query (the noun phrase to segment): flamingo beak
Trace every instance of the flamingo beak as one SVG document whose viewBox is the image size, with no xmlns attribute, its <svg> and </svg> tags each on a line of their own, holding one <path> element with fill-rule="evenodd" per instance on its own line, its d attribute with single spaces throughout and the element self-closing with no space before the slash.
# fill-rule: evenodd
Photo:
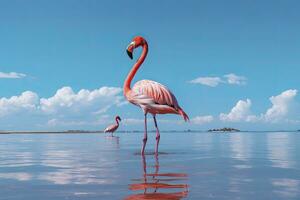
<svg viewBox="0 0 300 200">
<path fill-rule="evenodd" d="M 133 59 L 133 51 L 135 47 L 135 42 L 133 42 L 135 41 L 131 42 L 128 46 L 126 50 L 128 55 L 130 58 L 131 59 Z"/>
<path fill-rule="evenodd" d="M 127 53 L 131 60 L 132 58 L 133 60 L 133 56 L 132 52 L 127 49 Z"/>
</svg>

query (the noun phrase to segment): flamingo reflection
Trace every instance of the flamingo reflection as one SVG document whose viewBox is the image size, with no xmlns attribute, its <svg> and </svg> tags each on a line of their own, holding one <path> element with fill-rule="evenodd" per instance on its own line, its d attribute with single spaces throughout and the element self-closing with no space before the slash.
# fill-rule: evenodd
<svg viewBox="0 0 300 200">
<path fill-rule="evenodd" d="M 113 149 L 120 149 L 120 144 L 119 139 L 121 139 L 117 136 L 107 136 L 107 138 L 110 144 Z"/>
<path fill-rule="evenodd" d="M 125 200 L 141 200 L 145 199 L 149 200 L 160 199 L 179 200 L 188 196 L 188 185 L 181 183 L 187 180 L 187 174 L 183 173 L 159 173 L 160 166 L 158 156 L 157 154 L 155 157 L 155 173 L 147 173 L 147 167 L 146 160 L 145 156 L 141 156 L 142 158 L 143 173 L 143 177 L 139 179 L 133 179 L 132 182 L 140 182 L 138 183 L 134 183 L 129 185 L 129 190 L 134 191 L 143 191 L 143 193 L 134 194 L 126 197 Z"/>
</svg>

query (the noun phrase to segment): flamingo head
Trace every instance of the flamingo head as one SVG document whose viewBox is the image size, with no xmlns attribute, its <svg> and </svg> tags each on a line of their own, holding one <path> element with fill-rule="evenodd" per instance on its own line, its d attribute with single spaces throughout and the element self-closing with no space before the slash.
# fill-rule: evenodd
<svg viewBox="0 0 300 200">
<path fill-rule="evenodd" d="M 118 121 L 122 121 L 121 120 L 120 116 L 116 116 L 116 118 L 114 118 Z"/>
<path fill-rule="evenodd" d="M 132 60 L 133 58 L 133 53 L 134 49 L 140 47 L 138 46 L 143 46 L 146 42 L 146 41 L 143 37 L 139 36 L 136 36 L 130 44 L 128 45 L 126 50 L 128 55 Z"/>
</svg>

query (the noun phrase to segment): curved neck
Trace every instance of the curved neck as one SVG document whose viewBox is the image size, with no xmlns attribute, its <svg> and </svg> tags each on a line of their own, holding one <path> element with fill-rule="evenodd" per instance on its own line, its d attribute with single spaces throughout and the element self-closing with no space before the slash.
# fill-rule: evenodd
<svg viewBox="0 0 300 200">
<path fill-rule="evenodd" d="M 119 125 L 119 122 L 117 117 L 115 120 L 118 125 Z"/>
<path fill-rule="evenodd" d="M 146 41 L 144 41 L 146 42 L 142 45 L 143 49 L 142 53 L 140 57 L 134 65 L 131 70 L 127 76 L 127 77 L 124 83 L 123 90 L 125 96 L 131 89 L 131 82 L 137 71 L 144 61 L 147 55 L 148 51 L 148 45 Z"/>
</svg>

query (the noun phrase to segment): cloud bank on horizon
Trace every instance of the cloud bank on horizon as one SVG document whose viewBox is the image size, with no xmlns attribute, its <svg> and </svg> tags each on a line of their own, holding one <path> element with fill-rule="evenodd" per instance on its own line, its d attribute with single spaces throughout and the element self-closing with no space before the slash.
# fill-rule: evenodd
<svg viewBox="0 0 300 200">
<path fill-rule="evenodd" d="M 9 119 L 11 122 L 12 118 L 16 122 L 15 127 L 18 122 L 22 122 L 25 119 L 37 117 L 39 118 L 40 124 L 32 120 L 29 124 L 31 128 L 67 127 L 87 125 L 99 125 L 107 122 L 107 117 L 106 112 L 113 106 L 120 106 L 123 104 L 122 100 L 123 98 L 120 94 L 122 89 L 117 87 L 108 87 L 104 86 L 93 90 L 81 89 L 76 94 L 71 87 L 66 86 L 57 90 L 55 94 L 48 98 L 40 97 L 37 93 L 30 91 L 26 91 L 17 96 L 13 96 L 8 98 L 4 97 L 0 98 L 0 120 Z"/>
<path fill-rule="evenodd" d="M 4 97 L 0 98 L 0 119 L 2 120 L 6 118 L 10 120 L 21 121 L 25 118 L 29 118 L 36 115 L 39 119 L 39 123 L 31 122 L 32 127 L 47 128 L 71 127 L 94 126 L 104 125 L 110 121 L 109 108 L 116 107 L 126 106 L 125 102 L 121 93 L 123 88 L 115 87 L 111 87 L 103 86 L 95 90 L 82 89 L 75 93 L 69 85 L 58 89 L 54 95 L 50 97 L 40 97 L 37 93 L 30 91 L 24 91 L 19 95 L 8 97 Z M 295 101 L 298 91 L 295 89 L 289 89 L 275 96 L 270 97 L 271 106 L 264 113 L 258 114 L 254 114 L 251 109 L 252 107 L 252 101 L 248 98 L 244 100 L 239 100 L 228 113 L 221 112 L 217 117 L 212 114 L 204 115 L 191 116 L 191 123 L 196 126 L 200 126 L 205 124 L 209 124 L 213 122 L 250 123 L 267 123 L 271 124 L 280 122 L 289 123 L 300 123 L 298 116 L 294 111 L 298 109 L 299 103 Z M 198 83 L 212 87 L 216 86 L 220 83 L 242 85 L 246 84 L 246 78 L 242 76 L 238 76 L 232 73 L 222 76 L 227 80 L 223 80 L 219 77 L 200 77 L 190 82 L 193 83 Z M 123 119 L 123 124 L 128 127 L 143 124 L 143 120 L 139 118 L 130 117 Z M 167 124 L 175 124 L 179 126 L 183 124 L 180 119 L 174 120 L 162 119 L 160 123 Z"/>
</svg>

